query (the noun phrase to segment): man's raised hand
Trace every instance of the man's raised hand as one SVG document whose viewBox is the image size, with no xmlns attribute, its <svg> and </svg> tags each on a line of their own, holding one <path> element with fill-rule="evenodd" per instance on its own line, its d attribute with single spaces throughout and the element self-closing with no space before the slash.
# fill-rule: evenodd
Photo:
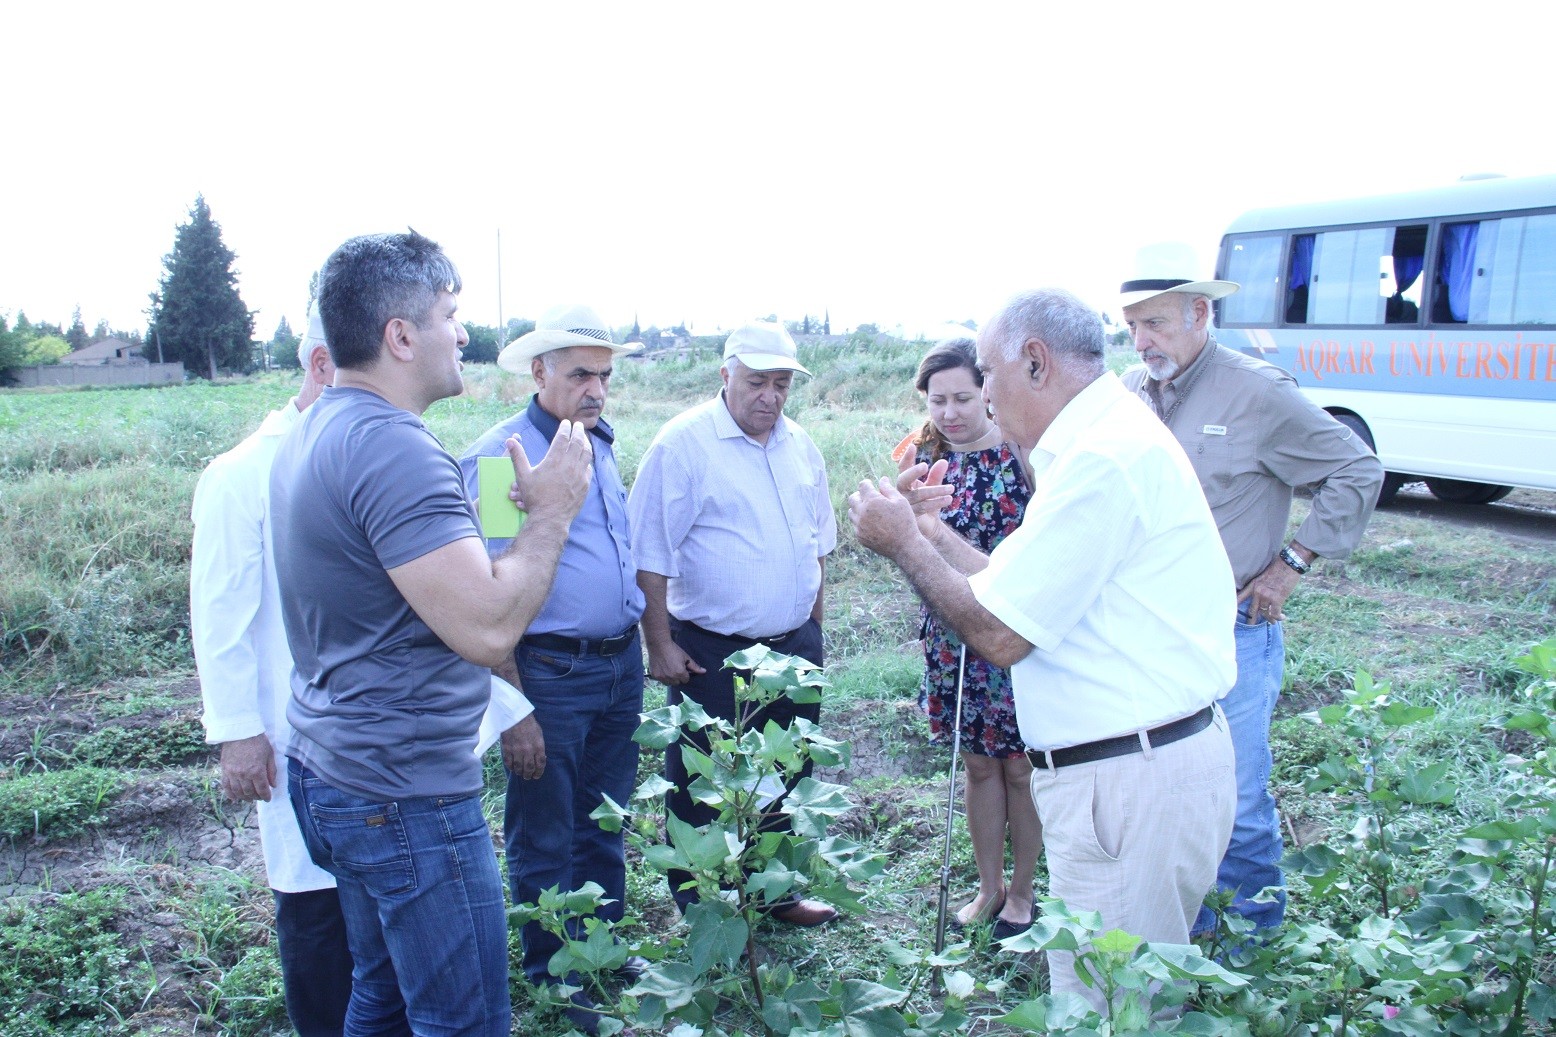
<svg viewBox="0 0 1556 1037">
<path fill-rule="evenodd" d="M 567 524 L 578 513 L 587 495 L 592 472 L 592 448 L 587 427 L 564 419 L 560 424 L 545 456 L 539 464 L 531 467 L 518 439 L 510 437 L 504 444 L 515 467 L 515 481 L 509 495 L 514 504 L 533 518 L 557 517 Z"/>
</svg>

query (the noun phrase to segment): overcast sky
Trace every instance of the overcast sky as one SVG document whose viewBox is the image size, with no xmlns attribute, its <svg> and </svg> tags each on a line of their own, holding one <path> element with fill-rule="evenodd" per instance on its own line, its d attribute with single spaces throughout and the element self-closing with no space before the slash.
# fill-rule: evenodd
<svg viewBox="0 0 1556 1037">
<path fill-rule="evenodd" d="M 1552 25 L 1541 5 L 1335 2 L 1136 4 L 803 4 L 629 4 L 267 4 L 152 3 L 23 4 L 6 14 L 0 92 L 6 155 L 0 183 L 0 312 L 67 324 L 77 303 L 86 321 L 139 330 L 177 226 L 202 192 L 237 258 L 240 291 L 265 339 L 283 316 L 302 324 L 309 275 L 345 237 L 412 226 L 442 243 L 464 274 L 463 315 L 481 324 L 498 322 L 497 231 L 502 231 L 502 315 L 532 317 L 559 301 L 589 301 L 613 324 L 690 324 L 705 333 L 771 312 L 789 320 L 830 308 L 834 331 L 867 321 L 913 328 L 988 315 L 1014 290 L 1060 284 L 1108 312 L 1140 246 L 1175 240 L 1196 248 L 1206 275 L 1225 224 L 1247 208 L 1444 185 L 1467 173 L 1556 173 L 1549 65 L 1538 42 Z"/>
</svg>

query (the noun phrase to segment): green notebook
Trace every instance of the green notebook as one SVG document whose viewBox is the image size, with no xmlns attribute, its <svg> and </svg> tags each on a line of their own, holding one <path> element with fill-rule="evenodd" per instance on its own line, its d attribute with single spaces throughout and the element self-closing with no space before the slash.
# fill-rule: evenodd
<svg viewBox="0 0 1556 1037">
<path fill-rule="evenodd" d="M 513 538 L 523 525 L 524 513 L 517 509 L 508 496 L 515 478 L 515 471 L 512 459 L 506 454 L 496 456 L 482 456 L 478 458 L 478 513 L 484 538 Z"/>
</svg>

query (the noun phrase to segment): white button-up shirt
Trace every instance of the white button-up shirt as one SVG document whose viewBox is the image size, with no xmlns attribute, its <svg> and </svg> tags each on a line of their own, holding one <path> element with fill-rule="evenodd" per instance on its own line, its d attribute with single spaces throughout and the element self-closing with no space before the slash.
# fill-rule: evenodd
<svg viewBox="0 0 1556 1037">
<path fill-rule="evenodd" d="M 334 887 L 334 878 L 311 862 L 287 794 L 285 748 L 292 732 L 285 715 L 292 662 L 283 624 L 274 567 L 269 505 L 269 471 L 281 441 L 301 417 L 293 401 L 267 416 L 260 428 L 237 446 L 213 460 L 199 479 L 193 502 L 194 535 L 191 568 L 191 630 L 204 707 L 203 720 L 208 742 L 221 743 L 266 734 L 274 751 L 278 784 L 268 802 L 258 802 L 258 820 L 269 885 L 280 892 L 298 892 Z"/>
<path fill-rule="evenodd" d="M 993 551 L 987 568 L 969 579 L 977 601 L 1035 648 L 1011 669 L 1020 732 L 1027 745 L 1040 750 L 1056 749 L 1148 729 L 1193 713 L 1222 697 L 1235 681 L 1235 593 L 1231 569 L 1196 476 L 1176 439 L 1144 404 L 1125 390 L 1113 374 L 1105 374 L 1073 399 L 1046 430 L 1031 454 L 1034 493 L 1020 527 Z"/>
<path fill-rule="evenodd" d="M 666 422 L 643 457 L 629 495 L 628 513 L 637 568 L 666 576 L 668 613 L 716 633 L 756 638 L 789 632 L 808 620 L 821 587 L 821 560 L 836 547 L 836 524 L 821 453 L 799 425 L 782 416 L 763 445 L 743 433 L 730 413 L 721 395 Z"/>
</svg>

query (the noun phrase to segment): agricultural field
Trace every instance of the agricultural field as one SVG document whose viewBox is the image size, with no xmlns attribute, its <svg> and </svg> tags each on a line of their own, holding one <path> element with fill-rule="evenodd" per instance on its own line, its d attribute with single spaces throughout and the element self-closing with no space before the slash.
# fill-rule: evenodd
<svg viewBox="0 0 1556 1037">
<path fill-rule="evenodd" d="M 271 1035 L 287 1031 L 254 817 L 220 797 L 212 748 L 204 744 L 188 634 L 189 501 L 201 468 L 290 398 L 296 381 L 274 374 L 249 380 L 145 389 L 0 393 L 0 785 L 0 1034 Z M 1430 895 L 1433 881 L 1465 865 L 1459 835 L 1468 828 L 1515 821 L 1507 803 L 1527 776 L 1508 759 L 1534 759 L 1547 734 L 1536 723 L 1502 724 L 1528 709 L 1535 678 L 1513 661 L 1556 632 L 1556 495 L 1518 491 L 1497 506 L 1448 506 L 1408 490 L 1374 518 L 1362 547 L 1349 561 L 1320 563 L 1289 606 L 1287 684 L 1275 725 L 1276 783 L 1293 857 L 1291 925 L 1323 926 L 1344 944 L 1367 918 L 1392 920 Z M 787 412 L 809 430 L 827 458 L 842 540 L 828 567 L 826 732 L 852 744 L 852 761 L 823 775 L 848 787 L 853 806 L 833 827 L 884 855 L 884 874 L 861 893 L 865 913 L 816 933 L 763 927 L 757 936 L 767 955 L 824 986 L 838 975 L 873 980 L 895 973 L 905 948 L 921 955 L 933 941 L 949 751 L 931 746 L 918 707 L 917 603 L 900 576 L 849 538 L 843 501 L 859 479 L 891 474 L 890 448 L 922 415 L 910 383 L 921 347 L 886 344 L 870 350 L 801 351 L 816 378 L 798 382 Z M 627 482 L 654 432 L 667 418 L 716 391 L 716 357 L 618 363 L 608 410 Z M 1000 952 L 977 930 L 961 968 L 977 982 L 956 994 L 971 1033 L 1025 1032 L 1001 1017 L 1044 987 L 1036 956 Z M 467 371 L 467 395 L 434 405 L 426 421 L 454 454 L 525 401 L 529 385 L 485 366 Z M 624 935 L 679 951 L 684 932 L 660 877 L 634 858 Z M 1367 793 L 1345 783 L 1348 761 L 1405 790 L 1383 820 L 1387 869 L 1349 852 L 1365 834 Z M 1476 970 L 1457 997 L 1496 996 L 1526 960 L 1537 977 L 1551 967 L 1548 926 L 1524 955 Z M 561 1033 L 566 1028 L 515 982 L 515 1034 Z M 1348 693 L 1369 675 L 1413 712 L 1385 717 Z M 953 844 L 954 899 L 971 894 L 975 872 L 965 837 Z M 489 817 L 500 831 L 502 771 L 494 755 L 487 759 Z M 1355 1025 L 1385 1022 L 1385 998 L 1354 995 Z M 1518 859 L 1486 867 L 1485 889 L 1514 868 L 1539 861 Z M 924 984 L 909 999 L 919 1013 L 938 1002 Z M 656 754 L 644 753 L 643 778 L 658 768 Z M 1526 1004 L 1528 1031 L 1547 1030 Z M 1364 968 L 1354 989 L 1376 988 Z"/>
</svg>

